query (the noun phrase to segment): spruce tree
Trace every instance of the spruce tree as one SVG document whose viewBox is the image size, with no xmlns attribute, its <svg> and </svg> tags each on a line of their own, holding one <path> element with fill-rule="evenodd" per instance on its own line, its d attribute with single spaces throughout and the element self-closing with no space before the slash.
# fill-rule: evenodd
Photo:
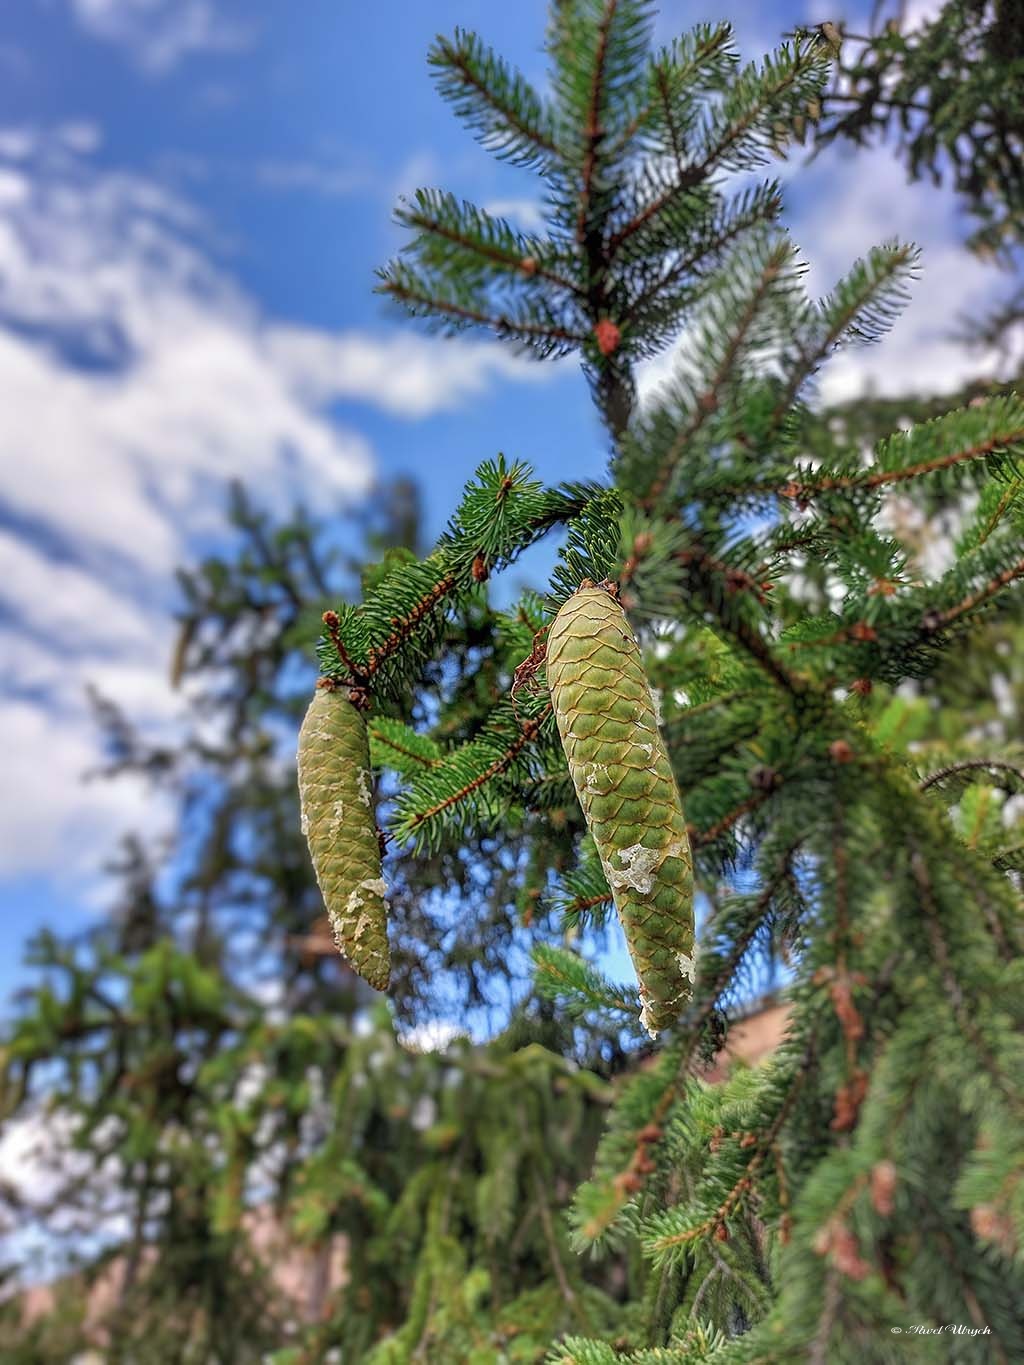
<svg viewBox="0 0 1024 1365">
<path fill-rule="evenodd" d="M 62 1180 L 41 1209 L 0 1189 L 12 1218 L 94 1227 L 112 1190 L 126 1219 L 127 1288 L 105 1321 L 89 1324 L 76 1282 L 63 1285 L 52 1317 L 24 1332 L 16 1296 L 0 1306 L 0 1338 L 12 1360 L 59 1362 L 99 1341 L 112 1359 L 321 1362 L 581 1361 L 1013 1359 L 1020 1354 L 1020 908 L 1023 658 L 1020 452 L 1024 411 L 1012 392 L 974 388 L 957 401 L 870 402 L 823 412 L 812 379 L 833 349 L 880 335 L 914 270 L 908 247 L 877 250 L 818 304 L 803 297 L 798 259 L 777 227 L 779 192 L 750 175 L 818 110 L 830 48 L 805 38 L 756 68 L 739 68 L 727 28 L 713 25 L 649 56 L 647 5 L 575 0 L 553 11 L 551 99 L 543 99 L 472 34 L 439 41 L 432 58 L 440 86 L 487 146 L 543 176 L 550 228 L 534 238 L 433 191 L 403 209 L 412 244 L 381 287 L 442 327 L 480 326 L 543 357 L 578 349 L 609 433 L 609 473 L 587 485 L 545 489 L 516 458 L 485 463 L 433 552 L 419 547 L 409 497 L 369 531 L 372 559 L 338 557 L 339 524 L 274 523 L 237 498 L 238 549 L 183 575 L 182 631 L 173 671 L 191 690 L 196 723 L 180 750 L 151 750 L 108 708 L 112 770 L 143 770 L 180 798 L 181 832 L 171 856 L 133 848 L 122 861 L 122 913 L 71 942 L 45 936 L 32 951 L 42 982 L 21 1000 L 2 1049 L 0 1120 L 46 1116 L 65 1136 Z M 640 990 L 605 981 L 594 954 L 615 914 L 609 882 L 551 712 L 543 657 L 550 624 L 586 581 L 616 587 L 660 710 L 693 862 L 699 947 L 692 993 L 653 1043 L 640 1021 Z M 315 676 L 306 651 L 325 611 L 319 673 L 353 701 L 366 727 L 384 852 L 392 965 L 387 1016 L 334 949 L 301 830 L 293 740 Z M 698 1074 L 768 969 L 790 979 L 791 1035 L 773 1061 L 712 1088 Z M 282 1297 L 247 1235 L 247 1217 L 267 1205 L 317 1259 L 304 1316 Z M 491 576 L 546 534 L 563 544 L 551 585 L 500 613 L 487 602 Z M 495 1022 L 499 1037 L 424 1055 L 409 1045 L 409 1027 L 441 1016 Z M 649 404 L 636 402 L 636 365 L 684 336 L 677 378 Z M 348 1246 L 347 1280 L 322 1292 L 331 1248 Z M 902 1336 L 912 1325 L 989 1327 L 988 1335 Z M 921 517 L 954 540 L 936 572 Z M 683 878 L 669 892 L 669 907 L 692 909 Z"/>
<path fill-rule="evenodd" d="M 1016 837 L 999 817 L 1000 789 L 1015 789 L 1023 770 L 1014 752 L 955 757 L 970 736 L 945 735 L 921 757 L 900 738 L 901 694 L 958 670 L 974 634 L 1005 609 L 1023 575 L 1021 469 L 1024 404 L 1010 393 L 888 435 L 868 451 L 836 432 L 822 445 L 813 402 L 813 379 L 837 347 L 877 342 L 908 298 L 918 255 L 895 241 L 873 250 L 821 301 L 806 297 L 798 253 L 776 224 L 780 195 L 770 181 L 727 195 L 729 174 L 753 172 L 821 107 L 830 44 L 800 37 L 754 67 L 740 67 L 726 25 L 704 27 L 651 54 L 651 7 L 639 0 L 564 0 L 551 11 L 551 95 L 545 99 L 470 33 L 439 41 L 431 56 L 441 90 L 485 146 L 540 176 L 548 231 L 532 236 L 441 191 L 421 191 L 399 213 L 411 236 L 403 255 L 382 273 L 381 290 L 445 330 L 479 327 L 541 358 L 578 352 L 609 434 L 609 478 L 584 486 L 546 488 L 517 460 L 482 465 L 432 554 L 385 575 L 357 606 L 339 609 L 320 643 L 321 676 L 367 711 L 396 706 L 444 649 L 448 621 L 489 577 L 556 526 L 563 541 L 546 597 L 528 596 L 503 619 L 502 689 L 478 730 L 461 745 L 391 717 L 386 734 L 394 752 L 427 756 L 412 766 L 378 755 L 403 780 L 386 833 L 396 857 L 519 823 L 540 841 L 553 821 L 574 832 L 575 866 L 534 858 L 530 877 L 575 928 L 609 912 L 616 891 L 597 827 L 588 828 L 573 792 L 543 673 L 544 637 L 557 610 L 595 584 L 615 599 L 639 634 L 663 700 L 662 726 L 687 818 L 704 914 L 692 999 L 613 1108 L 591 1179 L 577 1192 L 572 1220 L 577 1249 L 628 1256 L 632 1307 L 613 1339 L 581 1333 L 552 1345 L 551 1362 L 832 1360 L 902 1360 L 914 1326 L 939 1330 L 914 1342 L 924 1358 L 1012 1360 L 1024 1352 L 1021 1267 L 1021 905 Z M 754 962 L 768 954 L 789 964 L 788 1038 L 769 1064 L 710 1088 L 695 1073 Z M 537 985 L 574 1015 L 639 1030 L 640 1007 L 573 950 L 537 951 Z M 927 499 L 955 498 L 961 514 L 947 569 L 925 575 L 879 520 L 896 495 Z M 646 406 L 636 402 L 636 364 L 684 335 L 674 379 Z M 638 738 L 616 734 L 598 764 L 612 786 L 637 760 Z M 609 715 L 623 696 L 613 670 L 601 669 Z M 666 913 L 688 914 L 686 895 L 675 895 Z M 628 813 L 641 826 L 647 794 Z"/>
</svg>

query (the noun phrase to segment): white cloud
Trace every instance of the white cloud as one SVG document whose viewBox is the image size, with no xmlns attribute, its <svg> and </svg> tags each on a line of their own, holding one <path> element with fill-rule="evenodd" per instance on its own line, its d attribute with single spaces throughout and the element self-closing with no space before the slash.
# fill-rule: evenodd
<svg viewBox="0 0 1024 1365">
<path fill-rule="evenodd" d="M 70 0 L 72 11 L 81 26 L 94 36 L 124 47 L 142 67 L 155 73 L 165 72 L 191 53 L 235 50 L 248 46 L 252 29 L 225 18 L 211 0 Z"/>
<path fill-rule="evenodd" d="M 5 396 L 0 415 L 1 508 L 11 528 L 0 534 L 1 743 L 10 796 L 0 816 L 0 872 L 48 871 L 71 879 L 94 874 L 119 831 L 161 823 L 167 813 L 134 781 L 82 783 L 82 774 L 99 763 L 98 739 L 85 693 L 89 682 L 101 687 L 156 739 L 174 730 L 182 704 L 166 682 L 171 630 L 168 608 L 174 566 L 187 558 L 195 537 L 221 527 L 225 481 L 238 476 L 278 507 L 303 489 L 316 488 L 328 502 L 358 493 L 371 477 L 371 453 L 362 438 L 339 428 L 273 356 L 270 328 L 249 299 L 209 261 L 195 241 L 201 224 L 190 208 L 144 180 L 90 170 L 67 151 L 81 136 L 31 148 L 26 135 L 0 145 L 36 161 L 10 160 L 0 171 L 0 368 Z"/>
<path fill-rule="evenodd" d="M 900 4 L 893 4 L 882 10 L 876 4 L 846 5 L 841 8 L 831 0 L 810 0 L 805 23 L 837 22 L 842 18 L 848 30 L 865 34 L 872 29 L 877 32 L 882 30 L 888 18 L 900 15 L 903 31 L 909 31 L 937 18 L 944 6 L 945 0 L 905 0 Z"/>
<path fill-rule="evenodd" d="M 167 813 L 131 782 L 81 784 L 81 775 L 101 760 L 86 687 L 96 683 L 157 741 L 177 732 L 182 702 L 167 683 L 174 567 L 191 559 L 198 538 L 215 538 L 223 529 L 226 483 L 240 478 L 265 505 L 286 509 L 299 496 L 329 506 L 362 493 L 372 477 L 372 453 L 362 436 L 341 426 L 329 409 L 340 399 L 359 399 L 407 419 L 447 410 L 505 378 L 540 380 L 547 372 L 482 341 L 437 342 L 419 334 L 357 332 L 336 334 L 268 318 L 209 254 L 210 230 L 193 206 L 147 179 L 96 168 L 75 149 L 97 146 L 100 134 L 88 124 L 69 124 L 48 135 L 30 128 L 0 130 L 0 502 L 0 750 L 5 756 L 7 804 L 0 812 L 0 875 L 44 871 L 82 884 L 124 829 L 158 826 Z"/>
<path fill-rule="evenodd" d="M 161 155 L 159 165 L 168 178 L 177 183 L 191 183 L 204 186 L 212 182 L 236 182 L 248 190 L 255 187 L 268 192 L 285 194 L 302 193 L 328 198 L 340 198 L 378 189 L 378 181 L 374 173 L 353 163 L 350 159 L 329 150 L 305 159 L 269 159 L 261 160 L 207 157 L 179 152 L 166 152 Z M 203 94 L 203 102 L 208 103 L 207 94 Z"/>
<path fill-rule="evenodd" d="M 452 1022 L 443 1020 L 429 1020 L 404 1031 L 401 1035 L 401 1043 L 411 1051 L 423 1053 L 445 1051 L 456 1039 L 467 1036 L 465 1030 Z M 414 1126 L 420 1126 L 414 1116 Z M 424 1128 L 430 1123 L 423 1123 Z"/>
<path fill-rule="evenodd" d="M 149 182 L 114 174 L 31 174 L 9 167 L 5 178 L 17 187 L 0 222 L 0 318 L 10 328 L 0 339 L 6 399 L 0 435 L 7 462 L 3 496 L 20 513 L 50 527 L 93 567 L 104 553 L 128 554 L 146 569 L 162 572 L 185 547 L 188 536 L 220 524 L 220 508 L 208 493 L 234 476 L 286 498 L 289 490 L 315 485 L 328 497 L 361 489 L 369 478 L 370 452 L 360 437 L 340 431 L 273 356 L 273 330 L 236 286 L 210 263 L 193 240 L 200 224 L 192 210 Z"/>
<path fill-rule="evenodd" d="M 288 160 L 284 161 L 268 161 L 257 164 L 253 173 L 258 184 L 267 189 L 280 192 L 299 191 L 330 198 L 347 196 L 365 187 L 369 179 L 364 173 L 327 160 Z"/>
<path fill-rule="evenodd" d="M 79 878 L 96 878 L 103 861 L 113 853 L 112 836 L 132 828 L 146 833 L 161 828 L 170 813 L 162 802 L 154 802 L 149 788 L 142 779 L 98 780 L 86 783 L 84 775 L 97 766 L 98 755 L 85 712 L 70 695 L 61 715 L 53 704 L 43 706 L 34 701 L 6 700 L 0 712 L 0 742 L 4 755 L 5 787 L 9 795 L 2 819 L 4 854 L 0 867 L 5 875 L 42 871 L 60 885 L 81 889 Z M 51 686 L 56 678 L 52 659 L 40 660 L 50 666 L 39 672 Z"/>
<path fill-rule="evenodd" d="M 310 401 L 325 403 L 341 398 L 355 398 L 374 403 L 397 416 L 414 419 L 453 409 L 484 391 L 494 380 L 511 379 L 540 383 L 551 378 L 550 365 L 542 366 L 503 347 L 455 338 L 446 339 L 442 345 L 412 333 L 397 333 L 384 337 L 356 331 L 332 337 L 306 329 L 277 327 L 268 336 L 268 345 L 275 360 Z"/>
<path fill-rule="evenodd" d="M 489 201 L 483 205 L 484 210 L 493 216 L 509 220 L 516 228 L 531 233 L 542 233 L 545 227 L 545 208 L 542 202 L 532 199 L 515 198 Z"/>
</svg>

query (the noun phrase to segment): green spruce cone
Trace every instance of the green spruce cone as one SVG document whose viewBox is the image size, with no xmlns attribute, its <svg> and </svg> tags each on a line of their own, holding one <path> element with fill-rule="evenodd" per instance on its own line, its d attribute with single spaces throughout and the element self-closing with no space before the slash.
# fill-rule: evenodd
<svg viewBox="0 0 1024 1365">
<path fill-rule="evenodd" d="M 640 1019 L 652 1036 L 676 1020 L 692 995 L 695 970 L 692 857 L 680 796 L 659 727 L 656 707 L 635 638 L 623 612 L 610 593 L 586 580 L 559 610 L 547 637 L 546 669 L 555 715 L 575 788 L 611 890 L 637 974 L 642 1008 Z"/>
<path fill-rule="evenodd" d="M 298 772 L 302 827 L 307 839 L 316 875 L 338 947 L 357 973 L 378 991 L 387 989 L 391 975 L 380 846 L 374 818 L 372 774 L 365 721 L 344 687 L 318 688 L 299 731 Z"/>
</svg>

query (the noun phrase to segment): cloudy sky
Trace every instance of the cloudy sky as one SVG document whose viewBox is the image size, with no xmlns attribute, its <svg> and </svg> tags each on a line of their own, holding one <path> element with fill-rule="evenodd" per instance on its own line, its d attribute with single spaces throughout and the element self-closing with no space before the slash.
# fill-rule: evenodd
<svg viewBox="0 0 1024 1365">
<path fill-rule="evenodd" d="M 42 921 L 67 930 L 103 909 L 101 867 L 121 832 L 159 819 L 129 783 L 81 783 L 100 754 L 85 692 L 92 682 L 155 734 L 172 731 L 180 702 L 167 686 L 174 568 L 222 536 L 223 487 L 237 476 L 270 508 L 300 497 L 326 514 L 364 493 L 377 472 L 424 475 L 430 529 L 439 531 L 468 473 L 498 449 L 529 460 L 549 479 L 599 475 L 605 456 L 584 383 L 572 366 L 535 367 L 481 341 L 438 341 L 388 314 L 372 293 L 373 271 L 399 244 L 390 216 L 396 196 L 422 185 L 442 185 L 528 224 L 538 211 L 535 184 L 476 148 L 434 93 L 423 59 L 435 31 L 475 27 L 540 84 L 545 5 L 536 0 L 505 7 L 481 0 L 302 0 L 20 0 L 0 7 L 0 751 L 0 883 L 3 899 L 0 999 L 16 980 L 21 941 Z M 906 182 L 885 152 L 855 163 L 836 150 L 789 185 L 787 221 L 811 264 L 811 287 L 823 292 L 859 252 L 896 233 L 925 247 L 925 282 L 886 348 L 835 363 L 824 391 L 845 397 L 870 381 L 893 392 L 911 382 L 938 389 L 989 363 L 967 360 L 943 336 L 961 310 L 995 296 L 1005 283 L 958 252 L 956 210 L 945 193 Z M 839 16 L 817 0 L 768 7 L 745 0 L 731 8 L 743 49 L 753 57 L 796 21 Z M 664 0 L 659 37 L 726 12 L 701 1 Z"/>
</svg>

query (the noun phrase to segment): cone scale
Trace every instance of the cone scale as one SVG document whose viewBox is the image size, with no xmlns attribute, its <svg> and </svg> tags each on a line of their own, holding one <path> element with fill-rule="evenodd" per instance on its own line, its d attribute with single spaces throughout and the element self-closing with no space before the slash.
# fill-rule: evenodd
<svg viewBox="0 0 1024 1365">
<path fill-rule="evenodd" d="M 585 581 L 559 610 L 548 634 L 546 668 L 555 716 L 575 789 L 609 884 L 639 982 L 642 1024 L 652 1036 L 677 1019 L 692 996 L 695 968 L 692 856 L 680 796 L 658 723 L 656 708 L 637 644 L 622 609 L 608 591 Z"/>
<path fill-rule="evenodd" d="M 375 823 L 372 774 L 365 721 L 344 687 L 318 688 L 308 709 L 299 734 L 298 771 L 302 823 L 325 906 L 339 948 L 356 972 L 378 991 L 387 989 L 391 975 L 380 846 Z"/>
</svg>

